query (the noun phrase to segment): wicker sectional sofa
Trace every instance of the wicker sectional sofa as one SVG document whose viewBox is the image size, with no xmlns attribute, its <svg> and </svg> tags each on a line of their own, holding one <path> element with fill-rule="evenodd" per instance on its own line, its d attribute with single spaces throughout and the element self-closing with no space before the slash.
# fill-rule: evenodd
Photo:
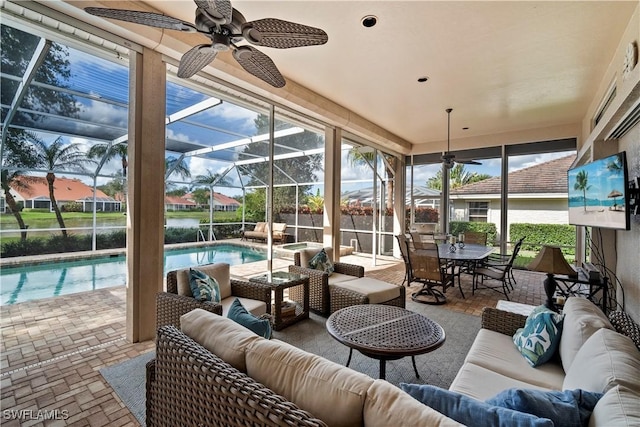
<svg viewBox="0 0 640 427">
<path fill-rule="evenodd" d="M 482 318 L 482 327 L 450 388 L 452 390 L 480 400 L 485 400 L 508 388 L 519 388 L 545 390 L 571 390 L 578 389 L 601 393 L 605 393 L 596 406 L 590 418 L 589 427 L 600 426 L 625 426 L 640 425 L 640 352 L 631 338 L 615 331 L 608 319 L 597 306 L 583 298 L 573 297 L 568 299 L 564 307 L 563 329 L 557 354 L 559 358 L 535 368 L 528 364 L 513 344 L 512 337 L 517 329 L 524 326 L 526 316 L 493 308 L 484 308 Z"/>
<path fill-rule="evenodd" d="M 257 222 L 253 230 L 249 231 L 245 231 L 243 235 L 244 239 L 258 240 L 265 241 L 268 239 L 268 223 L 264 222 Z M 285 243 L 287 223 L 273 223 L 273 238 L 274 242 Z"/>
<path fill-rule="evenodd" d="M 158 328 L 156 358 L 147 364 L 147 426 L 284 426 L 456 426 L 460 424 L 416 400 L 408 394 L 383 380 L 377 380 L 275 339 L 265 340 L 226 318 L 197 308 L 181 317 L 181 331 L 171 325 Z M 482 327 L 449 390 L 482 400 L 511 387 L 545 390 L 582 389 L 605 393 L 591 415 L 589 426 L 640 426 L 640 353 L 630 338 L 614 331 L 607 319 L 591 302 L 577 298 L 569 298 L 565 306 L 565 326 L 559 350 L 560 360 L 534 368 L 528 365 L 512 344 L 511 337 L 516 329 L 524 325 L 526 316 L 488 307 L 483 312 Z"/>
<path fill-rule="evenodd" d="M 329 426 L 333 427 L 364 426 L 374 427 L 461 426 L 455 422 L 416 400 L 398 388 L 383 380 L 375 380 L 365 375 L 277 340 L 265 340 L 227 318 L 197 308 L 181 317 L 181 330 L 169 325 L 158 329 L 155 358 L 147 364 L 146 426 Z"/>
</svg>

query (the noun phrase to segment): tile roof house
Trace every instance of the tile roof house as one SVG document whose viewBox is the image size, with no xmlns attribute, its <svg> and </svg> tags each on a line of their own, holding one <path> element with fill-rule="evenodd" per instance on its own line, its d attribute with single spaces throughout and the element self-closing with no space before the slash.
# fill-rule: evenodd
<svg viewBox="0 0 640 427">
<path fill-rule="evenodd" d="M 197 207 L 196 203 L 184 196 L 173 196 L 165 195 L 165 208 L 168 210 L 186 210 L 193 209 Z"/>
<path fill-rule="evenodd" d="M 78 179 L 72 179 L 61 177 L 56 177 L 54 184 L 54 194 L 59 207 L 63 211 L 65 205 L 76 202 L 82 204 L 82 212 L 93 212 L 93 206 L 94 195 L 92 187 L 87 185 Z M 12 194 L 17 202 L 25 208 L 40 208 L 52 210 L 49 194 L 49 188 L 45 177 L 25 176 L 20 180 L 24 185 L 15 185 L 11 187 Z M 103 211 L 107 212 L 120 211 L 122 204 L 100 190 L 96 188 L 96 201 L 97 211 Z M 3 200 L 2 206 L 5 206 L 4 199 L 4 192 L 1 196 Z"/>
<path fill-rule="evenodd" d="M 236 199 L 214 191 L 213 196 L 213 211 L 236 211 L 240 208 L 241 204 Z M 196 200 L 194 198 L 193 194 L 189 193 L 182 197 L 193 202 L 197 204 Z M 210 195 L 207 191 L 207 197 Z M 208 202 L 207 204 L 204 206 L 208 206 Z"/>
<path fill-rule="evenodd" d="M 513 223 L 531 223 L 568 224 L 568 210 L 567 171 L 575 159 L 575 154 L 532 166 L 508 173 L 508 227 Z M 451 190 L 450 198 L 453 206 L 452 220 L 461 221 L 477 221 L 494 223 L 500 226 L 500 209 L 501 177 L 494 177 Z"/>
</svg>

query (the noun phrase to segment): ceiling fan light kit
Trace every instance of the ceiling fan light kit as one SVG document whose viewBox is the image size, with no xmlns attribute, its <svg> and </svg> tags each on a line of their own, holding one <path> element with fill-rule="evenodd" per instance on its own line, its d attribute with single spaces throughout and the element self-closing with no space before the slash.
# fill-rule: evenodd
<svg viewBox="0 0 640 427">
<path fill-rule="evenodd" d="M 89 7 L 83 9 L 88 13 L 96 16 L 160 28 L 186 32 L 197 32 L 206 36 L 211 40 L 211 44 L 197 45 L 185 53 L 181 58 L 178 70 L 178 77 L 188 78 L 194 75 L 214 60 L 218 52 L 232 50 L 233 56 L 245 71 L 277 88 L 285 87 L 286 81 L 272 60 L 265 54 L 250 46 L 236 44 L 244 41 L 259 46 L 282 49 L 325 44 L 328 40 L 327 34 L 321 29 L 274 18 L 268 18 L 247 22 L 242 14 L 233 8 L 229 0 L 194 0 L 196 7 L 195 25 L 169 16 L 151 12 Z"/>
</svg>

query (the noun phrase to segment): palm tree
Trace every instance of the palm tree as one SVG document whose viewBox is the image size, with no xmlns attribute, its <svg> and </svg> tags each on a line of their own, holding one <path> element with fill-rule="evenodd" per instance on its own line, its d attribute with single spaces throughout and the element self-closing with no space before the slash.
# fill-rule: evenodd
<svg viewBox="0 0 640 427">
<path fill-rule="evenodd" d="M 454 167 L 450 171 L 450 188 L 455 189 L 476 182 L 491 178 L 493 176 L 486 174 L 481 174 L 474 172 L 470 172 L 465 169 L 464 164 L 456 163 Z M 427 180 L 427 187 L 438 190 L 442 190 L 442 168 L 435 175 Z"/>
<path fill-rule="evenodd" d="M 576 182 L 574 185 L 574 189 L 578 191 L 582 191 L 583 195 L 584 211 L 586 212 L 587 203 L 586 198 L 586 191 L 592 187 L 588 183 L 588 174 L 585 170 L 580 170 L 576 176 Z"/>
<path fill-rule="evenodd" d="M 386 184 L 387 188 L 386 207 L 389 210 L 393 210 L 393 201 L 394 181 L 392 178 L 394 175 L 394 169 L 396 162 L 396 157 L 383 153 L 381 153 L 385 160 L 385 170 L 387 178 Z M 348 158 L 352 166 L 369 165 L 373 165 L 375 155 L 376 151 L 361 152 L 357 147 L 352 147 L 348 153 Z"/>
<path fill-rule="evenodd" d="M 211 170 L 207 170 L 207 175 L 197 175 L 194 179 L 193 184 L 201 185 L 205 185 L 209 187 L 213 185 L 228 185 L 231 183 L 227 177 L 223 177 L 218 173 L 212 173 Z"/>
<path fill-rule="evenodd" d="M 107 143 L 97 143 L 91 147 L 87 153 L 88 158 L 97 160 L 102 158 L 106 162 L 119 157 L 121 161 L 123 182 L 122 188 L 125 205 L 127 202 L 127 185 L 126 181 L 127 179 L 128 157 L 128 147 L 126 144 L 122 143 L 114 145 Z"/>
<path fill-rule="evenodd" d="M 169 157 L 165 159 L 165 180 L 170 174 L 176 173 L 183 178 L 187 178 L 191 177 L 191 175 L 188 164 L 182 159 L 177 159 L 173 157 Z"/>
<path fill-rule="evenodd" d="M 622 173 L 623 172 L 623 168 L 622 159 L 620 155 L 616 155 L 614 159 L 608 162 L 607 166 L 606 166 L 609 171 L 613 173 L 618 175 Z"/>
<path fill-rule="evenodd" d="M 85 155 L 87 154 L 80 150 L 79 145 L 75 143 L 64 145 L 62 137 L 58 137 L 55 141 L 48 146 L 41 139 L 37 138 L 32 142 L 40 157 L 41 162 L 40 167 L 47 170 L 46 179 L 48 184 L 50 201 L 61 229 L 62 234 L 66 239 L 67 235 L 66 227 L 58 205 L 56 200 L 54 191 L 55 175 L 54 170 L 64 170 L 86 172 L 84 165 L 94 162 Z"/>
<path fill-rule="evenodd" d="M 22 130 L 11 129 L 6 133 L 6 138 L 2 152 L 2 165 L 6 168 L 12 167 L 16 169 L 12 171 L 3 168 L 1 172 L 0 183 L 5 195 L 6 202 L 15 218 L 21 231 L 21 240 L 26 240 L 27 236 L 27 227 L 21 215 L 20 207 L 11 193 L 11 189 L 27 189 L 30 187 L 29 182 L 29 177 L 23 175 L 23 169 L 35 168 L 39 162 L 39 157 L 37 152 L 33 148 L 32 141 L 38 138 L 34 133 Z"/>
</svg>

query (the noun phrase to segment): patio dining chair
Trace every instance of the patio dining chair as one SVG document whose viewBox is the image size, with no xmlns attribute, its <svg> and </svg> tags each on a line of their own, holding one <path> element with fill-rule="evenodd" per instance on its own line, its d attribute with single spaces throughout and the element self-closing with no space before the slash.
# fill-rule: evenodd
<svg viewBox="0 0 640 427">
<path fill-rule="evenodd" d="M 490 289 L 504 294 L 506 299 L 510 301 L 508 294 L 510 292 L 509 279 L 513 265 L 521 246 L 521 241 L 515 247 L 507 262 L 502 264 L 498 263 L 492 263 L 484 265 L 475 269 L 473 277 L 472 289 L 472 293 L 475 294 L 475 290 L 482 289 Z M 485 283 L 485 279 L 500 282 L 500 285 L 488 285 Z"/>
<path fill-rule="evenodd" d="M 491 266 L 492 265 L 503 265 L 507 263 L 511 255 L 507 254 L 493 253 L 485 260 L 485 265 Z M 512 291 L 517 283 L 513 272 L 513 268 L 509 269 L 508 282 L 509 287 L 510 287 Z M 516 242 L 514 246 L 514 251 L 517 247 L 519 251 L 526 237 L 526 235 Z"/>
<path fill-rule="evenodd" d="M 422 283 L 423 285 L 421 289 L 411 295 L 412 300 L 417 302 L 434 305 L 444 304 L 446 301 L 445 293 L 446 289 L 455 285 L 456 269 L 455 263 L 449 262 L 445 260 L 441 260 L 438 251 L 438 247 L 436 243 L 424 243 L 425 249 L 413 250 L 408 250 L 410 267 L 409 280 Z M 464 299 L 464 295 L 459 281 L 458 285 L 461 293 Z M 442 286 L 442 291 L 435 288 Z"/>
<path fill-rule="evenodd" d="M 486 246 L 487 242 L 488 233 L 483 232 L 466 231 L 464 234 L 464 244 L 477 244 Z M 459 263 L 460 272 L 473 275 L 474 270 L 478 265 L 478 261 L 472 260 L 474 261 L 463 261 Z"/>
</svg>

